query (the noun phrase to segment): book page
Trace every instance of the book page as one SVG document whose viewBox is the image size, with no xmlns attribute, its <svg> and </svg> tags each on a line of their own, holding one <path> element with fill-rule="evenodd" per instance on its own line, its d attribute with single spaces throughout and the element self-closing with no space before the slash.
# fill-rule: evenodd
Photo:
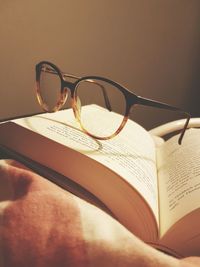
<svg viewBox="0 0 200 267">
<path fill-rule="evenodd" d="M 200 129 L 189 129 L 185 135 L 182 144 L 178 146 L 178 135 L 169 140 L 157 150 L 157 164 L 158 172 L 160 215 L 160 232 L 161 236 L 176 222 L 192 211 L 200 207 L 200 203 L 199 199 L 200 193 Z"/>
<path fill-rule="evenodd" d="M 156 156 L 154 142 L 152 138 L 146 130 L 139 125 L 129 120 L 126 125 L 119 135 L 111 139 L 104 141 L 95 140 L 84 133 L 80 132 L 80 129 L 75 120 L 72 110 L 65 110 L 50 114 L 45 114 L 24 119 L 17 120 L 17 123 L 23 126 L 39 133 L 64 145 L 72 148 L 103 164 L 122 177 L 142 195 L 152 210 L 158 223 L 158 192 L 157 183 L 156 160 Z M 90 118 L 93 119 L 94 127 L 106 127 L 101 124 L 101 117 L 98 116 L 98 106 L 94 105 L 81 108 L 87 108 L 88 115 L 93 114 Z M 110 120 L 110 113 L 108 124 L 120 119 L 118 114 L 113 113 L 112 120 Z M 108 110 L 105 110 L 105 118 L 107 115 Z"/>
</svg>

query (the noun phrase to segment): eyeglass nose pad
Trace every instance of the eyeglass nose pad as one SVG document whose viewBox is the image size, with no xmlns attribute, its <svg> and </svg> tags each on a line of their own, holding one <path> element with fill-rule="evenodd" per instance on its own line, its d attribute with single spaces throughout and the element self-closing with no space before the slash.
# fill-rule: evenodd
<svg viewBox="0 0 200 267">
<path fill-rule="evenodd" d="M 128 111 L 125 112 L 129 114 L 127 115 L 131 115 L 134 111 L 135 105 L 131 105 L 133 106 L 129 107 Z"/>
<path fill-rule="evenodd" d="M 81 118 L 80 120 L 81 114 L 81 102 L 79 97 L 77 95 L 74 100 L 73 98 L 73 100 L 72 105 L 75 117 L 80 124 Z"/>
<path fill-rule="evenodd" d="M 68 91 L 67 88 L 64 88 L 61 94 L 61 96 L 56 106 L 54 111 L 60 110 L 65 103 L 67 99 L 68 95 Z"/>
</svg>

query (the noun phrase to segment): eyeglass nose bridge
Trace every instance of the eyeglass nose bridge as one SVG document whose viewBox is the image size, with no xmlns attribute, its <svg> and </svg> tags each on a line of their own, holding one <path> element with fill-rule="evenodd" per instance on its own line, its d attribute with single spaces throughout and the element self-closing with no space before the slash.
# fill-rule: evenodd
<svg viewBox="0 0 200 267">
<path fill-rule="evenodd" d="M 72 98 L 72 106 L 75 117 L 80 124 L 81 121 L 81 117 L 80 119 L 81 115 L 81 102 L 79 97 L 78 96 L 74 98 Z"/>
<path fill-rule="evenodd" d="M 54 106 L 53 112 L 55 112 L 59 110 L 63 107 L 67 100 L 68 96 L 69 92 L 68 94 L 68 90 L 70 87 L 68 86 L 68 82 L 65 81 L 61 79 L 61 95 L 59 100 L 55 107 Z M 66 85 L 67 83 L 67 87 Z"/>
<path fill-rule="evenodd" d="M 61 91 L 61 95 L 59 100 L 56 105 L 53 109 L 52 112 L 55 112 L 61 109 L 66 102 L 68 96 L 68 92 L 67 88 L 63 88 Z"/>
<path fill-rule="evenodd" d="M 68 96 L 68 92 L 67 88 L 64 88 L 61 93 L 61 98 L 60 102 L 62 106 L 64 105 L 66 101 Z"/>
<path fill-rule="evenodd" d="M 70 92 L 71 102 L 71 106 L 73 110 L 74 115 L 77 121 L 80 123 L 80 121 L 81 103 L 80 98 L 75 94 L 76 82 L 74 83 L 69 81 L 63 80 L 62 81 L 62 91 L 63 91 L 67 92 L 67 96 Z"/>
</svg>

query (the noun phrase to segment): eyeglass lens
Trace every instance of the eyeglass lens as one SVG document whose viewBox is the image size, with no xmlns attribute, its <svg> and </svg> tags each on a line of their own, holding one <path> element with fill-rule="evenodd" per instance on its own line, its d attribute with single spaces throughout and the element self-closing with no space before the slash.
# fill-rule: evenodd
<svg viewBox="0 0 200 267">
<path fill-rule="evenodd" d="M 40 70 L 39 89 L 40 98 L 41 98 L 43 105 L 47 111 L 53 111 L 61 99 L 61 80 L 56 70 L 51 67 L 51 66 L 47 64 L 43 64 Z"/>
<path fill-rule="evenodd" d="M 99 79 L 88 79 L 80 81 L 77 85 L 75 91 L 77 99 L 77 103 L 80 115 L 80 120 L 83 128 L 88 132 L 93 135 L 101 138 L 108 137 L 114 134 L 118 129 L 122 123 L 125 115 L 126 109 L 126 100 L 124 94 L 116 87 L 112 84 L 108 82 L 103 81 Z M 92 105 L 89 109 L 84 107 L 88 105 Z M 120 114 L 122 115 L 114 115 L 114 113 Z"/>
</svg>

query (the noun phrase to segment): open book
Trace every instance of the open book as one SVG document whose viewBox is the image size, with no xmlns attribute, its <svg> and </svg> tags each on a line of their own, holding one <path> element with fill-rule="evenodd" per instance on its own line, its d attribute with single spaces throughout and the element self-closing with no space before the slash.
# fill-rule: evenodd
<svg viewBox="0 0 200 267">
<path fill-rule="evenodd" d="M 129 120 L 119 135 L 112 139 L 105 141 L 96 140 L 83 133 L 78 127 L 71 109 L 67 109 L 55 113 L 38 115 L 6 122 L 0 124 L 0 146 L 34 162 L 38 163 L 38 169 L 44 166 L 51 170 L 55 178 L 56 173 L 70 179 L 90 192 L 105 205 L 115 218 L 132 232 L 146 242 L 169 253 L 174 252 L 179 256 L 200 255 L 200 232 L 199 228 L 200 216 L 200 129 L 188 129 L 181 145 L 178 144 L 178 136 L 173 137 L 157 146 L 149 132 L 133 121 Z M 101 121 L 98 117 L 98 106 L 91 105 L 83 107 L 89 113 L 93 112 L 95 119 Z M 118 119 L 119 114 L 113 113 L 113 120 Z"/>
</svg>

